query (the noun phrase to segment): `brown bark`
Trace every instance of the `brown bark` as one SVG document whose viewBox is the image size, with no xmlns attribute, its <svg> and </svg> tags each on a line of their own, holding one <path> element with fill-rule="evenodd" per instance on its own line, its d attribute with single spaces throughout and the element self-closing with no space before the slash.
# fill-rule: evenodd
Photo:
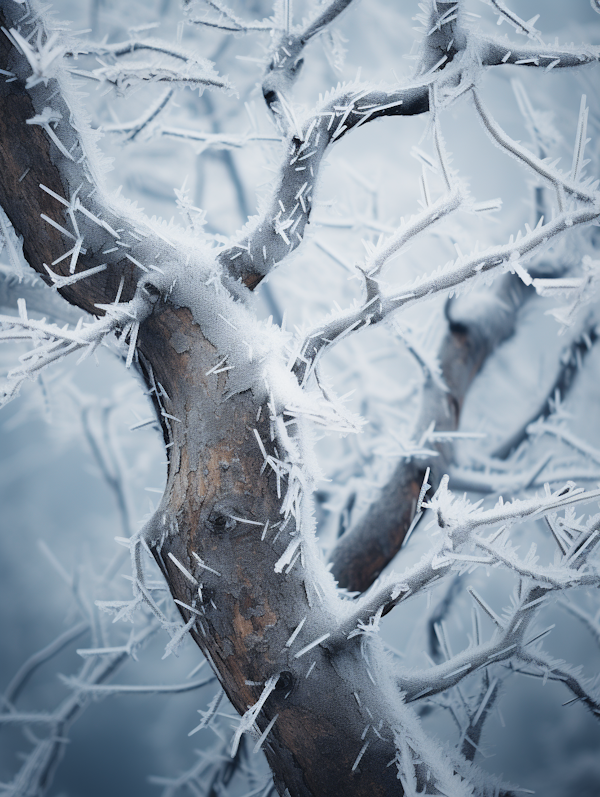
<svg viewBox="0 0 600 797">
<path fill-rule="evenodd" d="M 386 767 L 395 755 L 394 733 L 402 703 L 389 698 L 386 678 L 374 687 L 368 675 L 370 655 L 377 657 L 378 647 L 358 637 L 342 649 L 328 649 L 326 640 L 297 657 L 303 647 L 338 628 L 337 605 L 322 593 L 333 590 L 330 578 L 299 561 L 277 574 L 274 566 L 298 530 L 292 518 L 285 528 L 260 539 L 261 527 L 232 520 L 231 515 L 274 525 L 282 523 L 275 474 L 269 469 L 261 474 L 262 459 L 253 430 L 269 441 L 269 421 L 265 397 L 248 390 L 230 396 L 230 373 L 205 375 L 226 352 L 218 351 L 203 326 L 202 310 L 170 301 L 163 275 L 143 274 L 120 251 L 106 255 L 102 251 L 114 245 L 115 236 L 80 212 L 77 216 L 87 253 L 78 260 L 77 273 L 107 260 L 107 270 L 62 291 L 64 297 L 86 311 L 101 314 L 95 304 L 113 302 L 122 275 L 125 280 L 124 301 L 145 285 L 153 309 L 140 326 L 138 343 L 142 371 L 151 390 L 160 382 L 161 402 L 154 395 L 160 418 L 166 438 L 170 439 L 168 483 L 147 537 L 174 597 L 201 611 L 192 636 L 208 657 L 230 700 L 241 715 L 259 699 L 267 679 L 278 675 L 277 685 L 257 720 L 261 731 L 277 713 L 278 719 L 263 746 L 279 791 L 293 796 L 341 794 L 378 795 L 401 794 L 394 767 Z M 71 237 L 41 220 L 42 212 L 68 231 L 73 229 L 66 206 L 40 188 L 39 183 L 69 201 L 78 185 L 86 209 L 119 231 L 118 240 L 129 242 L 125 252 L 143 264 L 156 252 L 183 265 L 186 261 L 185 241 L 170 246 L 137 216 L 133 221 L 109 200 L 94 181 L 90 164 L 67 159 L 41 126 L 26 124 L 51 101 L 61 118 L 52 128 L 64 145 L 80 153 L 81 144 L 69 105 L 54 78 L 29 89 L 24 86 L 31 69 L 4 33 L 0 45 L 1 66 L 14 72 L 19 80 L 0 84 L 0 202 L 23 243 L 26 260 L 40 274 L 74 244 Z M 22 7 L 3 1 L 0 23 L 9 30 Z M 354 765 L 365 743 L 362 734 L 375 716 L 385 725 L 379 736 L 371 732 L 359 764 Z M 202 596 L 171 559 L 170 553 L 202 582 Z M 53 266 L 56 274 L 69 275 L 69 258 Z M 294 645 L 285 644 L 302 619 L 305 623 Z M 302 556 L 316 557 L 308 532 Z M 195 552 L 211 570 L 200 568 L 191 553 Z M 264 409 L 261 422 L 256 420 L 260 404 Z M 143 233 L 138 244 L 131 232 Z"/>
</svg>

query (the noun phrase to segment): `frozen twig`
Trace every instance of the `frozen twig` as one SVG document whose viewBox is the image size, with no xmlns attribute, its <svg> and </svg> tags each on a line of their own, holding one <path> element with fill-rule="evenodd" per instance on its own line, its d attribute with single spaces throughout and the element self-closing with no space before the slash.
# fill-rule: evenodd
<svg viewBox="0 0 600 797">
<path fill-rule="evenodd" d="M 438 526 L 443 530 L 444 537 L 418 564 L 401 574 L 386 577 L 381 584 L 377 583 L 359 599 L 353 612 L 339 627 L 334 638 L 328 644 L 340 643 L 357 629 L 366 627 L 371 619 L 380 612 L 384 615 L 398 604 L 420 592 L 455 566 L 502 564 L 548 589 L 562 589 L 575 586 L 594 586 L 600 583 L 600 573 L 582 567 L 591 551 L 600 541 L 600 535 L 594 524 L 576 535 L 565 553 L 565 560 L 560 566 L 543 568 L 528 560 L 521 563 L 509 549 L 493 545 L 475 532 L 500 523 L 510 524 L 516 521 L 549 514 L 577 503 L 598 500 L 600 490 L 586 492 L 569 486 L 553 493 L 548 490 L 544 496 L 498 504 L 492 510 L 483 510 L 454 498 L 448 491 L 444 479 L 439 490 L 428 505 L 437 515 Z M 485 550 L 487 557 L 466 554 L 469 544 Z"/>
<path fill-rule="evenodd" d="M 92 353 L 112 332 L 121 331 L 121 340 L 128 339 L 127 365 L 131 364 L 135 348 L 137 330 L 147 311 L 143 299 L 139 297 L 128 303 L 105 306 L 106 314 L 104 318 L 86 324 L 82 317 L 73 331 L 49 323 L 28 318 L 25 302 L 19 299 L 19 316 L 0 316 L 0 341 L 17 340 L 30 340 L 34 342 L 34 348 L 21 357 L 21 365 L 9 372 L 7 383 L 0 393 L 0 405 L 5 404 L 16 396 L 25 379 L 35 377 L 43 368 L 73 352 L 83 350 L 86 356 Z"/>
<path fill-rule="evenodd" d="M 119 694 L 176 694 L 196 690 L 216 681 L 216 676 L 212 675 L 207 678 L 178 684 L 147 685 L 143 684 L 101 684 L 84 682 L 75 677 L 62 677 L 63 682 L 74 690 L 84 694 L 88 694 L 96 696 L 107 696 Z"/>
</svg>

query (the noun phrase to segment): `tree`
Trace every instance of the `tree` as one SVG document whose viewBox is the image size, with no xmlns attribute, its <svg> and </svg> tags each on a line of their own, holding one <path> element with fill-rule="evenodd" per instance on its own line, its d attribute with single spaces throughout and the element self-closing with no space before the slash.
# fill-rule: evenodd
<svg viewBox="0 0 600 797">
<path fill-rule="evenodd" d="M 597 685 L 576 668 L 551 656 L 542 646 L 550 631 L 537 626 L 555 595 L 592 593 L 565 606 L 599 636 L 593 605 L 599 516 L 577 517 L 578 505 L 597 502 L 600 491 L 575 487 L 575 466 L 558 468 L 528 440 L 551 437 L 598 463 L 598 452 L 564 426 L 560 402 L 576 382 L 580 364 L 597 337 L 589 305 L 597 280 L 598 184 L 584 173 L 589 107 L 582 99 L 570 172 L 552 162 L 557 144 L 550 125 L 519 82 L 514 89 L 532 143 L 523 146 L 498 122 L 480 88 L 491 69 L 540 73 L 596 70 L 598 46 L 546 44 L 537 29 L 496 0 L 489 2 L 499 21 L 513 28 L 508 39 L 494 38 L 473 22 L 462 3 L 431 0 L 421 10 L 422 31 L 412 76 L 385 86 L 359 79 L 339 85 L 303 109 L 295 101 L 295 90 L 317 37 L 333 39 L 333 56 L 339 56 L 338 17 L 354 13 L 351 0 L 336 0 L 310 8 L 302 23 L 289 2 L 261 21 L 248 21 L 214 0 L 205 9 L 186 2 L 187 19 L 206 45 L 232 48 L 230 34 L 257 57 L 253 36 L 267 37 L 261 92 L 274 125 L 266 132 L 221 129 L 228 106 L 241 106 L 222 70 L 180 45 L 149 37 L 143 25 L 115 42 L 84 40 L 32 2 L 2 1 L 0 195 L 4 244 L 14 271 L 22 257 L 47 285 L 3 271 L 3 292 L 19 313 L 2 317 L 2 339 L 33 342 L 2 388 L 3 404 L 16 396 L 24 382 L 73 352 L 89 358 L 103 345 L 112 346 L 145 384 L 156 415 L 140 424 L 158 422 L 168 457 L 167 483 L 157 507 L 140 530 L 134 531 L 106 406 L 94 421 L 92 405 L 76 394 L 90 448 L 118 502 L 132 566 L 131 597 L 98 603 L 118 620 L 142 619 L 125 643 L 112 645 L 73 581 L 85 618 L 55 642 L 9 684 L 2 722 L 49 729 L 5 792 L 40 794 L 50 781 L 65 730 L 93 695 L 136 690 L 104 682 L 161 627 L 168 632 L 167 655 L 190 633 L 241 719 L 224 745 L 229 757 L 206 776 L 208 762 L 166 788 L 218 794 L 248 758 L 247 733 L 254 733 L 274 778 L 248 787 L 251 794 L 515 794 L 516 789 L 472 764 L 487 720 L 509 673 L 560 681 L 572 698 L 600 716 Z M 185 187 L 176 193 L 185 228 L 149 217 L 106 185 L 97 138 L 77 92 L 80 79 L 124 94 L 146 84 L 167 86 L 134 122 L 103 124 L 104 131 L 133 143 L 146 136 L 193 140 L 220 153 L 242 215 L 247 215 L 245 188 L 230 150 L 273 141 L 275 178 L 256 215 L 234 235 L 211 231 Z M 422 377 L 412 439 L 376 496 L 364 507 L 358 450 L 349 442 L 334 487 L 318 487 L 315 503 L 323 534 L 317 538 L 313 497 L 320 476 L 313 454 L 315 427 L 350 435 L 363 424 L 333 392 L 326 369 L 336 349 L 380 326 L 396 332 L 421 368 Z M 552 312 L 572 336 L 544 404 L 487 459 L 487 471 L 455 467 L 455 441 L 474 434 L 458 429 L 466 395 L 485 362 L 518 329 L 526 303 L 567 294 L 569 304 Z M 390 228 L 372 210 L 353 219 L 317 210 L 316 193 L 324 159 L 337 145 L 386 116 L 396 125 L 427 115 L 427 139 L 414 152 L 423 167 L 421 208 Z M 252 294 L 279 267 L 297 268 L 316 212 L 322 225 L 351 230 L 366 228 L 365 257 L 350 269 L 356 301 L 290 333 L 272 317 L 285 302 L 266 292 L 274 313 L 265 323 L 251 308 Z M 443 132 L 453 108 L 477 115 L 490 141 L 534 178 L 535 222 L 522 233 L 523 210 L 512 215 L 512 234 L 458 226 L 458 213 L 483 214 L 485 221 L 500 203 L 472 199 L 463 178 L 454 170 Z M 92 623 L 92 642 L 67 700 L 53 714 L 17 711 L 15 700 L 33 666 L 82 635 Z M 443 601 L 425 619 L 431 666 L 411 669 L 395 660 L 377 635 L 383 617 L 436 588 Z M 434 233 L 456 243 L 456 257 L 444 266 L 421 265 L 415 278 L 387 285 L 382 277 L 392 258 Z M 176 89 L 199 89 L 210 132 L 165 123 Z M 470 643 L 455 655 L 444 619 L 464 591 L 473 598 L 474 626 Z M 456 749 L 446 750 L 425 732 L 419 718 L 437 706 L 449 711 L 460 731 Z M 514 544 L 514 524 L 542 518 L 555 551 L 520 555 Z M 479 572 L 502 568 L 511 605 L 502 611 L 482 594 Z M 413 533 L 426 545 L 421 559 L 395 573 L 383 572 Z M 449 491 L 448 472 L 457 488 L 522 495 L 481 506 Z M 433 302 L 445 319 L 435 354 L 421 332 Z M 347 259 L 329 240 L 316 238 L 326 262 Z M 161 689 L 177 692 L 208 684 L 211 676 Z M 167 600 L 148 560 L 156 561 L 175 603 Z M 208 727 L 220 710 L 218 693 L 200 724 Z M 377 194 L 351 164 L 348 172 L 373 197 Z M 70 330 L 59 323 L 72 318 L 73 306 L 84 313 Z M 493 624 L 493 633 L 480 631 L 481 613 Z M 578 480 L 598 478 L 588 467 Z"/>
</svg>

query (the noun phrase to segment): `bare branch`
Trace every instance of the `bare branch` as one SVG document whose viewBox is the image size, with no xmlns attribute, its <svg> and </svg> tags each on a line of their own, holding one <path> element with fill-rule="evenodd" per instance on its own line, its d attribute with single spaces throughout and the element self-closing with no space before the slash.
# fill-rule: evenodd
<svg viewBox="0 0 600 797">
<path fill-rule="evenodd" d="M 143 684 L 107 684 L 89 683 L 74 677 L 65 677 L 61 679 L 64 683 L 81 694 L 87 694 L 95 696 L 123 694 L 178 694 L 193 691 L 216 681 L 216 676 L 212 675 L 207 678 L 176 684 L 147 685 Z"/>
<path fill-rule="evenodd" d="M 19 669 L 12 678 L 5 690 L 3 700 L 5 704 L 11 704 L 15 702 L 22 690 L 33 673 L 41 666 L 86 632 L 90 627 L 89 622 L 83 621 L 64 632 L 43 648 L 31 656 Z"/>
</svg>

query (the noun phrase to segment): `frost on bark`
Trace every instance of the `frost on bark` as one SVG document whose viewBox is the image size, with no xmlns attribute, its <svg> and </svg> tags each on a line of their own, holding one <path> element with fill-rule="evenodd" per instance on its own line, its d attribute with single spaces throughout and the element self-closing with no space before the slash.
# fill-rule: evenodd
<svg viewBox="0 0 600 797">
<path fill-rule="evenodd" d="M 598 572 L 588 561 L 598 540 L 597 518 L 582 526 L 555 516 L 572 505 L 598 499 L 598 492 L 583 493 L 572 486 L 484 511 L 450 495 L 444 475 L 451 463 L 451 441 L 469 385 L 487 357 L 514 329 L 516 312 L 530 293 L 548 291 L 564 276 L 535 259 L 566 231 L 598 222 L 600 204 L 596 188 L 580 176 L 586 130 L 579 137 L 570 176 L 512 140 L 493 119 L 478 97 L 477 84 L 484 69 L 510 63 L 531 67 L 572 67 L 598 60 L 597 49 L 548 47 L 531 34 L 525 47 L 481 37 L 464 22 L 460 3 L 431 2 L 423 10 L 424 36 L 412 83 L 383 87 L 358 82 L 336 88 L 305 114 L 294 109 L 292 94 L 306 45 L 352 4 L 333 0 L 314 19 L 295 27 L 278 18 L 246 28 L 273 32 L 262 92 L 282 138 L 280 167 L 268 202 L 241 232 L 215 249 L 185 230 L 154 221 L 103 187 L 102 164 L 92 130 L 78 108 L 76 76 L 124 85 L 135 80 L 192 83 L 209 91 L 231 89 L 209 64 L 177 51 L 182 69 L 134 71 L 117 65 L 85 74 L 66 65 L 77 45 L 32 3 L 1 1 L 0 67 L 7 78 L 0 86 L 0 197 L 5 235 L 21 237 L 25 259 L 66 301 L 89 314 L 71 330 L 27 317 L 27 302 L 20 301 L 18 316 L 2 316 L 3 338 L 34 340 L 33 354 L 11 373 L 1 395 L 7 402 L 25 379 L 72 351 L 88 356 L 110 335 L 117 336 L 127 366 L 139 370 L 151 395 L 168 454 L 168 484 L 154 516 L 129 541 L 134 575 L 132 601 L 104 607 L 125 617 L 146 606 L 176 639 L 189 630 L 241 718 L 229 751 L 235 757 L 243 732 L 258 734 L 280 795 L 499 794 L 510 790 L 485 778 L 470 764 L 472 754 L 444 754 L 424 733 L 411 704 L 449 689 L 471 674 L 511 657 L 533 666 L 550 667 L 529 628 L 547 595 L 576 586 L 598 586 Z M 360 268 L 364 300 L 289 341 L 278 327 L 256 320 L 248 306 L 249 293 L 305 240 L 322 160 L 338 140 L 379 117 L 430 113 L 437 166 L 445 181 L 441 197 L 424 199 L 423 209 L 369 251 Z M 319 358 L 343 338 L 435 295 L 449 295 L 498 276 L 483 306 L 463 295 L 447 300 L 448 329 L 439 352 L 440 369 L 424 361 L 425 387 L 415 434 L 438 452 L 430 468 L 418 458 L 399 465 L 379 498 L 331 551 L 331 572 L 319 553 L 310 501 L 317 474 L 311 463 L 310 423 L 352 432 L 356 423 L 319 382 Z M 397 251 L 461 208 L 477 209 L 450 165 L 441 132 L 443 109 L 468 92 L 490 137 L 557 192 L 557 211 L 517 240 L 465 255 L 409 284 L 389 291 L 380 280 L 382 269 Z M 400 672 L 375 634 L 381 617 L 441 578 L 476 565 L 503 565 L 522 580 L 510 614 L 500 616 L 473 590 L 475 604 L 496 623 L 495 635 L 418 673 Z M 561 562 L 547 567 L 517 556 L 501 530 L 530 515 L 548 516 L 558 539 Z M 432 510 L 440 529 L 439 542 L 421 562 L 400 575 L 378 578 L 426 507 Z M 156 558 L 184 622 L 174 628 L 157 604 L 143 572 L 146 551 Z M 559 677 L 598 716 L 598 694 L 566 666 Z M 476 738 L 497 685 L 489 681 L 466 730 Z M 241 21 L 214 2 L 220 29 L 245 32 Z M 165 95 L 133 132 L 151 122 L 170 98 Z M 119 47 L 102 45 L 95 52 L 119 59 Z M 357 599 L 337 590 L 334 578 L 345 588 L 362 593 Z M 581 281 L 560 288 L 584 290 Z M 165 52 L 156 42 L 147 49 Z"/>
</svg>

